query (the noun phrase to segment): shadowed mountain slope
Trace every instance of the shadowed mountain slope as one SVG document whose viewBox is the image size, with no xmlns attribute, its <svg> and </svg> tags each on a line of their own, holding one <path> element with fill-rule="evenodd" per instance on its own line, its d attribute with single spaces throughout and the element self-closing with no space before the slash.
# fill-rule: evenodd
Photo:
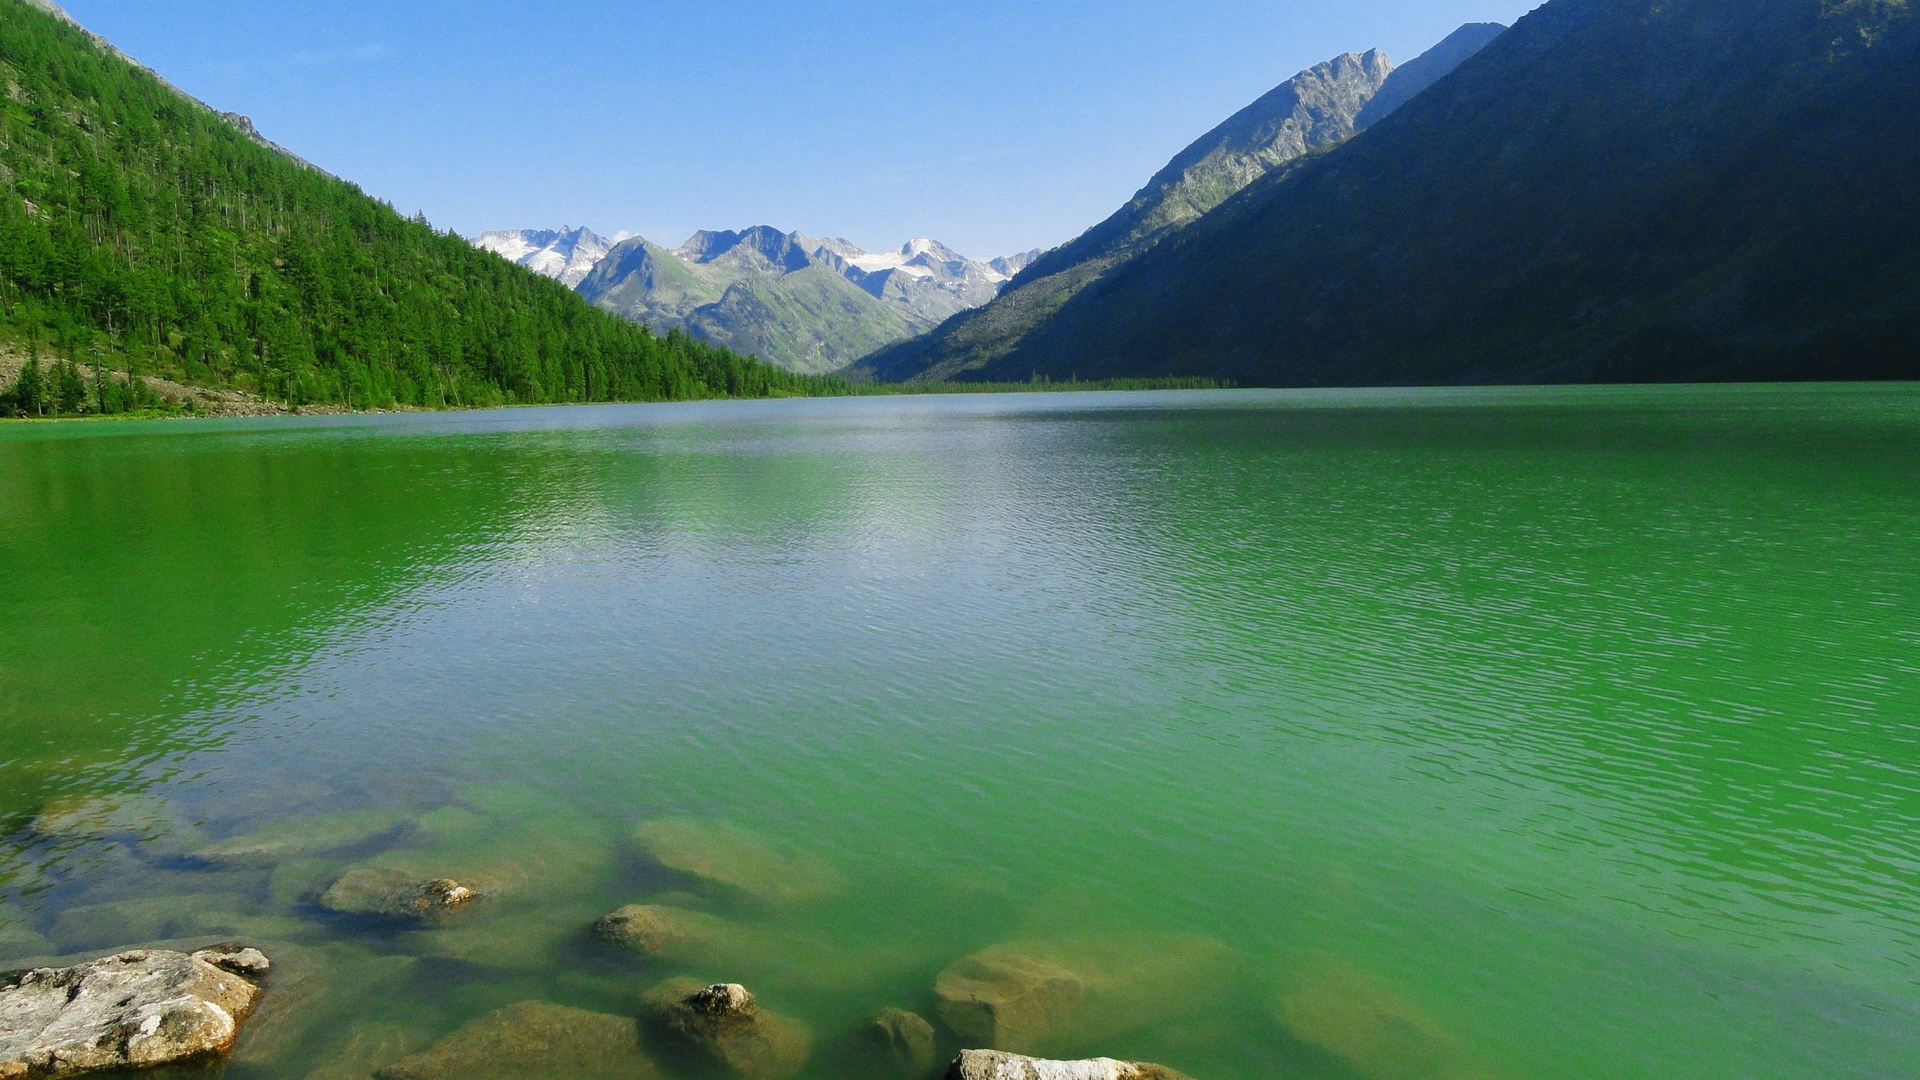
<svg viewBox="0 0 1920 1080">
<path fill-rule="evenodd" d="M 863 358 L 851 372 L 885 381 L 954 378 L 1002 359 L 1079 291 L 1201 217 L 1256 180 L 1339 143 L 1412 98 L 1499 35 L 1504 26 L 1470 23 L 1400 69 L 1381 53 L 1347 54 L 1296 75 L 1194 142 L 1151 179 L 1127 205 L 1071 242 L 1034 258 L 991 305 L 956 315 L 931 333 Z"/>
<path fill-rule="evenodd" d="M 1464 25 L 1435 46 L 1408 63 L 1395 68 L 1377 92 L 1360 111 L 1355 123 L 1356 128 L 1363 129 L 1388 116 L 1486 46 L 1507 29 L 1499 23 L 1474 23 Z"/>
<path fill-rule="evenodd" d="M 1254 184 L 1198 222 L 1073 298 L 1013 350 L 968 377 L 1205 375 L 1265 386 L 1535 381 L 1920 377 L 1920 27 L 1905 0 L 1551 0 L 1407 105 L 1336 150 Z"/>
<path fill-rule="evenodd" d="M 1079 237 L 1034 259 L 994 303 L 956 316 L 929 335 L 908 341 L 860 360 L 855 370 L 885 381 L 950 378 L 1003 356 L 1068 299 L 1104 274 L 1197 219 L 1249 183 L 1315 149 L 1339 142 L 1354 133 L 1356 117 L 1393 71 L 1390 60 L 1377 50 L 1361 55 L 1349 53 L 1299 73 L 1213 129 L 1178 154 L 1120 210 Z"/>
</svg>

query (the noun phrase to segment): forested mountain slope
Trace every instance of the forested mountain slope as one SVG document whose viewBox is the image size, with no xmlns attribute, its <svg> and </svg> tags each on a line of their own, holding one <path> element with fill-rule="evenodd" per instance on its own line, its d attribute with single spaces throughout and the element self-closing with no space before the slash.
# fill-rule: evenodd
<svg viewBox="0 0 1920 1080">
<path fill-rule="evenodd" d="M 751 362 L 681 334 L 665 340 L 587 304 L 565 287 L 434 229 L 277 150 L 92 38 L 49 5 L 0 0 L 0 336 L 18 347 L 112 369 L 249 389 L 294 403 L 339 402 L 362 406 L 679 398 L 819 390 L 829 385 Z"/>
<path fill-rule="evenodd" d="M 1072 299 L 1006 355 L 967 377 L 1205 375 L 1270 386 L 1543 381 L 1920 377 L 1920 26 L 1906 0 L 1551 0 L 1392 116 L 1287 175 L 1271 175 Z"/>
</svg>

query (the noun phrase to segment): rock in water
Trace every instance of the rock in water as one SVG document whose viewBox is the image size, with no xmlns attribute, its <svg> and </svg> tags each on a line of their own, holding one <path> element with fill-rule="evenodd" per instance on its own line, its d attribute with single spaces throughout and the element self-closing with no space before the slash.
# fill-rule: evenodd
<svg viewBox="0 0 1920 1080">
<path fill-rule="evenodd" d="M 193 958 L 203 961 L 230 973 L 251 979 L 258 979 L 267 975 L 271 968 L 271 962 L 260 950 L 235 944 L 225 944 L 198 950 L 191 954 Z"/>
<path fill-rule="evenodd" d="M 593 929 L 596 936 L 609 943 L 626 947 L 653 957 L 667 957 L 719 938 L 725 929 L 724 921 L 712 915 L 676 907 L 653 905 L 627 905 L 597 921 Z"/>
<path fill-rule="evenodd" d="M 647 993 L 644 1000 L 651 1010 L 653 1022 L 670 1040 L 751 1080 L 787 1080 L 801 1070 L 811 1050 L 808 1030 L 798 1021 L 760 1008 L 751 993 L 739 984 L 700 985 L 696 980 L 681 978 L 667 981 Z"/>
<path fill-rule="evenodd" d="M 888 1008 L 869 1019 L 862 1029 L 862 1034 L 884 1049 L 895 1065 L 910 1075 L 920 1076 L 930 1072 L 934 1063 L 934 1030 L 927 1020 L 915 1013 L 897 1008 Z"/>
<path fill-rule="evenodd" d="M 502 1008 L 467 1024 L 427 1050 L 380 1068 L 373 1074 L 376 1080 L 649 1080 L 660 1075 L 657 1067 L 639 1048 L 636 1024 L 630 1019 L 535 1001 L 525 1001 Z"/>
<path fill-rule="evenodd" d="M 645 822 L 635 828 L 633 837 L 648 853 L 669 868 L 686 873 L 760 903 L 777 905 L 810 902 L 842 892 L 845 884 L 831 865 L 817 855 L 778 845 L 754 833 L 732 825 L 681 818 L 663 818 Z"/>
<path fill-rule="evenodd" d="M 467 903 L 478 896 L 474 890 L 451 879 L 422 880 L 399 869 L 368 866 L 351 870 L 326 890 L 319 899 L 320 905 L 335 912 L 424 921 Z"/>
<path fill-rule="evenodd" d="M 1352 1072 L 1369 1080 L 1488 1080 L 1499 1075 L 1422 1010 L 1385 986 L 1376 978 L 1342 961 L 1319 957 L 1310 961 L 1291 974 L 1292 988 L 1282 995 L 1276 1013 L 1292 1035 L 1342 1058 Z"/>
<path fill-rule="evenodd" d="M 1024 941 L 994 945 L 955 962 L 941 973 L 935 987 L 940 1018 L 970 1043 L 1018 1053 L 1041 1053 L 1109 1038 L 1143 1027 L 1174 1022 L 1198 1009 L 1230 965 L 1230 953 L 1217 941 L 1197 936 L 1148 934 L 1064 942 Z"/>
<path fill-rule="evenodd" d="M 1128 1062 L 1105 1058 L 1065 1061 L 1047 1060 L 991 1050 L 963 1050 L 947 1069 L 946 1080 L 1191 1080 L 1182 1073 L 1162 1065 Z"/>
<path fill-rule="evenodd" d="M 57 1075 L 113 1069 L 148 1067 L 226 1053 L 232 1046 L 240 1023 L 250 1014 L 262 990 L 197 955 L 161 950 L 133 950 L 73 967 L 17 972 L 0 979 L 0 1078 Z M 217 958 L 238 960 L 242 952 L 209 952 Z"/>
</svg>

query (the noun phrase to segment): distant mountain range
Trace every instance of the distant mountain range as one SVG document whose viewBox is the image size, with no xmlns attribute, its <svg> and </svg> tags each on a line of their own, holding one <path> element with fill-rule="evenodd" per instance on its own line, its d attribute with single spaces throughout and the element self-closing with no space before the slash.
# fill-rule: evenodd
<svg viewBox="0 0 1920 1080">
<path fill-rule="evenodd" d="M 1505 30 L 1500 24 L 1470 24 L 1397 71 L 1384 52 L 1347 53 L 1300 73 L 1237 113 L 1179 153 L 1121 209 L 1074 240 L 1035 259 L 996 302 L 951 319 L 932 333 L 868 355 L 854 367 L 857 373 L 887 381 L 951 379 L 988 367 L 1015 350 L 1023 339 L 1077 293 L 1194 222 L 1256 180 L 1350 138 L 1367 123 L 1391 113 L 1391 106 L 1375 108 L 1380 101 L 1402 102 L 1413 97 Z"/>
<path fill-rule="evenodd" d="M 1435 68 L 1458 64 L 1362 132 L 1268 170 L 1237 193 L 1141 252 L 1104 268 L 1067 247 L 1037 260 L 997 302 L 862 362 L 877 377 L 995 379 L 1204 375 L 1256 386 L 1920 377 L 1920 20 L 1905 0 L 1550 0 L 1469 57 L 1436 56 Z M 1081 272 L 1092 278 L 1018 319 L 1003 313 L 1050 276 Z M 1107 253 L 1106 236 L 1135 234 L 1101 225 L 1076 245 Z M 1370 75 L 1345 75 L 1356 92 Z"/>
<path fill-rule="evenodd" d="M 559 230 L 507 230 L 484 232 L 472 242 L 475 247 L 494 252 L 543 276 L 559 280 L 570 288 L 576 288 L 614 245 L 587 228 L 568 228 L 564 226 Z"/>
<path fill-rule="evenodd" d="M 679 327 L 707 340 L 798 372 L 817 373 L 839 369 L 881 347 L 928 331 L 952 315 L 992 301 L 1007 282 L 1039 255 L 1038 250 L 977 263 L 932 240 L 914 239 L 895 251 L 872 254 L 841 238 L 821 239 L 762 226 L 739 232 L 698 232 L 678 249 L 667 249 L 638 236 L 614 244 L 587 229 L 486 231 L 472 243 L 574 288 L 593 304 L 664 332 Z"/>
</svg>

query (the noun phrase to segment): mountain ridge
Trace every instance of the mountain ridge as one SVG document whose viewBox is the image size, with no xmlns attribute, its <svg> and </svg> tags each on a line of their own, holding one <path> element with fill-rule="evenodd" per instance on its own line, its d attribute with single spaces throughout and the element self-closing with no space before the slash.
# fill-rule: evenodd
<svg viewBox="0 0 1920 1080">
<path fill-rule="evenodd" d="M 1257 385 L 1920 377 L 1920 198 L 1910 180 L 1920 169 L 1911 124 L 1920 107 L 1920 23 L 1906 3 L 1787 0 L 1550 0 L 1445 79 L 1360 135 L 1290 174 L 1257 181 L 1191 228 L 1061 306 L 1040 330 L 972 378 L 1204 374 Z"/>
<path fill-rule="evenodd" d="M 928 334 L 862 357 L 849 371 L 850 375 L 887 381 L 950 379 L 989 365 L 1016 349 L 1021 341 L 1082 290 L 1205 215 L 1252 182 L 1354 136 L 1360 114 L 1396 73 L 1391 60 L 1377 49 L 1363 53 L 1347 53 L 1304 70 L 1240 110 L 1180 151 L 1119 210 L 1072 240 L 1033 259 L 991 304 L 954 316 Z M 1488 34 L 1463 27 L 1410 64 L 1417 74 L 1460 63 L 1472 41 Z"/>
<path fill-rule="evenodd" d="M 926 331 L 957 312 L 991 301 L 1012 275 L 990 264 L 968 259 L 936 241 L 917 238 L 890 252 L 870 253 L 841 238 L 820 238 L 760 225 L 741 231 L 698 231 L 677 249 L 669 249 L 637 236 L 613 246 L 576 287 L 594 305 L 660 330 L 679 328 L 795 371 L 822 373 L 836 370 L 882 347 Z M 998 260 L 1017 271 L 1033 253 Z"/>
</svg>

